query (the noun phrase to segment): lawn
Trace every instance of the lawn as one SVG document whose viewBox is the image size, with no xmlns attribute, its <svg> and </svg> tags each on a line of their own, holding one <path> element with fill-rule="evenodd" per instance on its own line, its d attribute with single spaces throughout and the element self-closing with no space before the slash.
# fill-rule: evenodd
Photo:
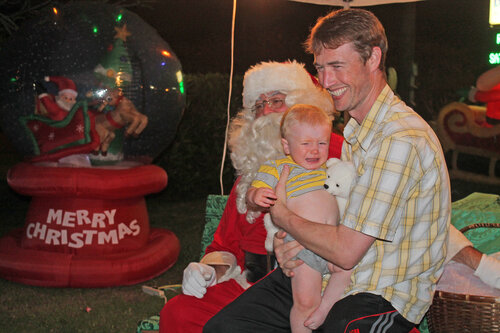
<svg viewBox="0 0 500 333">
<path fill-rule="evenodd" d="M 28 286 L 0 279 L 0 332 L 134 332 L 139 321 L 159 312 L 165 302 L 162 298 L 151 296 L 142 291 L 141 285 L 160 286 L 180 283 L 184 267 L 190 262 L 199 258 L 200 248 L 200 241 L 204 220 L 205 200 L 171 203 L 165 201 L 160 194 L 148 196 L 147 203 L 150 214 L 151 226 L 171 229 L 181 241 L 181 251 L 178 261 L 171 269 L 152 280 L 137 285 L 108 288 L 47 288 Z M 22 226 L 28 200 L 10 191 L 3 179 L 0 192 L 2 200 L 0 217 L 2 222 L 0 229 L 0 236 L 13 228 Z"/>
<path fill-rule="evenodd" d="M 121 287 L 92 289 L 44 288 L 27 286 L 0 279 L 0 332 L 43 332 L 131 332 L 135 330 L 138 321 L 158 313 L 164 303 L 163 299 L 145 294 L 141 288 L 142 284 Z M 177 263 L 168 271 L 156 278 L 144 283 L 149 286 L 159 286 L 180 283 L 182 275 L 182 270 L 189 262 L 197 259 L 200 252 L 200 240 L 203 224 L 205 200 L 173 203 L 165 202 L 159 194 L 146 199 L 150 212 L 151 226 L 171 229 L 177 235 L 181 243 L 181 252 Z M 9 225 L 14 227 L 18 219 L 17 227 L 22 226 L 23 211 L 27 206 L 26 200 L 11 193 L 6 194 L 3 186 L 2 198 L 10 197 L 9 207 L 16 207 L 12 214 L 8 214 L 8 208 L 2 205 L 2 221 L 13 221 Z M 3 235 L 7 230 L 4 224 L 1 229 Z"/>
<path fill-rule="evenodd" d="M 199 259 L 200 251 L 200 241 L 204 223 L 205 199 L 174 202 L 168 202 L 162 193 L 146 196 L 151 227 L 165 228 L 173 231 L 180 240 L 181 250 L 178 260 L 173 267 L 156 278 L 137 285 L 107 288 L 48 288 L 28 286 L 0 279 L 0 332 L 135 332 L 138 322 L 153 315 L 158 314 L 164 303 L 162 298 L 148 295 L 142 291 L 142 285 L 161 286 L 181 283 L 183 268 L 191 261 Z M 6 175 L 9 168 L 19 160 L 4 142 L 0 140 L 0 200 L 0 238 L 12 229 L 22 227 L 30 198 L 18 195 L 9 188 L 6 181 Z M 166 296 L 173 296 L 170 291 Z"/>
</svg>

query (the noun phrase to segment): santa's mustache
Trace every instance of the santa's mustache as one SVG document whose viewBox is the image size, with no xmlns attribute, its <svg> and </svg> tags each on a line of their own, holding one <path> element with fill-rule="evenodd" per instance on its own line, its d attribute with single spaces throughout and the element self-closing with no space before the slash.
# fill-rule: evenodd
<svg viewBox="0 0 500 333">
<path fill-rule="evenodd" d="M 68 102 L 58 97 L 55 97 L 57 105 L 61 107 L 63 109 L 67 111 L 69 111 L 72 107 L 75 104 L 71 102 Z"/>
</svg>

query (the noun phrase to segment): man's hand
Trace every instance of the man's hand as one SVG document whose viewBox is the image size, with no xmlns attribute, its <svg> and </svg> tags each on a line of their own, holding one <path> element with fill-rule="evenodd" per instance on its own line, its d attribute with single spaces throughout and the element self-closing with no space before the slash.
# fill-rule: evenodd
<svg viewBox="0 0 500 333">
<path fill-rule="evenodd" d="M 295 258 L 300 251 L 304 249 L 304 247 L 294 240 L 289 242 L 284 243 L 284 238 L 286 235 L 286 231 L 280 230 L 275 234 L 274 241 L 274 250 L 275 256 L 284 274 L 290 277 L 294 276 L 293 269 L 303 264 L 303 261 Z"/>
<path fill-rule="evenodd" d="M 304 262 L 301 260 L 294 259 L 296 256 L 304 247 L 296 241 L 284 242 L 284 238 L 286 235 L 286 228 L 283 224 L 287 217 L 291 213 L 286 206 L 286 183 L 290 171 L 288 166 L 285 166 L 281 173 L 279 182 L 276 186 L 275 191 L 277 198 L 275 205 L 271 206 L 270 211 L 274 224 L 281 228 L 285 229 L 285 231 L 281 230 L 277 232 L 274 238 L 274 250 L 276 258 L 285 275 L 290 277 L 294 276 L 293 269 Z"/>
<path fill-rule="evenodd" d="M 196 262 L 191 262 L 185 269 L 183 273 L 182 290 L 185 295 L 193 296 L 202 299 L 207 290 L 207 288 L 215 284 L 216 284 L 216 272 L 214 268 L 208 265 Z"/>
<path fill-rule="evenodd" d="M 286 219 L 286 216 L 291 213 L 286 206 L 286 182 L 288 178 L 290 172 L 289 167 L 285 165 L 280 175 L 280 179 L 275 188 L 275 192 L 277 199 L 274 205 L 270 207 L 270 211 L 274 224 L 281 228 L 286 230 L 282 222 Z"/>
</svg>

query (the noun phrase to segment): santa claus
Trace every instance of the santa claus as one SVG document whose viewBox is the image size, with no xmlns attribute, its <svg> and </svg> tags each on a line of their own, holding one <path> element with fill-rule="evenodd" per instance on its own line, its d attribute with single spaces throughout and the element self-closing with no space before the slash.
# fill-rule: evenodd
<svg viewBox="0 0 500 333">
<path fill-rule="evenodd" d="M 76 103 L 77 91 L 75 83 L 72 80 L 65 77 L 57 76 L 47 76 L 43 79 L 47 82 L 52 82 L 56 84 L 58 88 L 58 95 L 53 95 L 46 92 L 43 92 L 38 95 L 36 107 L 36 113 L 57 121 L 62 120 L 66 117 L 71 109 Z"/>
</svg>

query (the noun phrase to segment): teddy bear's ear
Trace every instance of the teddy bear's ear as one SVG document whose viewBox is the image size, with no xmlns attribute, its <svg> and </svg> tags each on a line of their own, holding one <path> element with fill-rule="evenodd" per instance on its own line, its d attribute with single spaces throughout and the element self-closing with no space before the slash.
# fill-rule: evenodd
<svg viewBox="0 0 500 333">
<path fill-rule="evenodd" d="M 340 162 L 340 159 L 336 158 L 331 158 L 326 161 L 326 167 L 328 168 L 337 163 Z"/>
</svg>

